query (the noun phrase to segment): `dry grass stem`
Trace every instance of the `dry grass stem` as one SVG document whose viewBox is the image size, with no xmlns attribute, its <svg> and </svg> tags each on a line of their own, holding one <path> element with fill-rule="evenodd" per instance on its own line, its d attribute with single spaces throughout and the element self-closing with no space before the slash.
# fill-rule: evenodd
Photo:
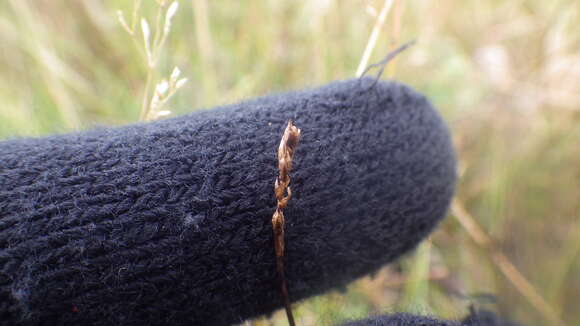
<svg viewBox="0 0 580 326">
<path fill-rule="evenodd" d="M 535 288 L 506 256 L 501 250 L 496 247 L 491 237 L 483 230 L 460 202 L 454 199 L 452 206 L 452 213 L 476 244 L 484 248 L 490 255 L 493 262 L 514 286 L 541 314 L 551 325 L 565 326 L 565 325 L 556 312 L 538 292 Z"/>
<path fill-rule="evenodd" d="M 387 15 L 393 3 L 393 0 L 385 0 L 383 7 L 380 12 L 376 20 L 372 31 L 358 66 L 356 74 L 357 77 L 360 77 L 367 66 L 370 56 L 376 45 L 377 40 L 381 29 L 384 24 Z"/>
<path fill-rule="evenodd" d="M 391 47 L 390 45 L 391 50 L 397 47 L 400 41 L 402 26 L 402 20 L 404 5 L 404 1 L 400 0 L 395 0 L 394 6 L 393 19 L 391 41 Z M 389 68 L 387 75 L 392 78 L 396 74 L 397 62 L 397 58 L 393 58 L 392 62 Z"/>
<path fill-rule="evenodd" d="M 290 178 L 290 173 L 292 166 L 292 161 L 294 153 L 299 141 L 301 131 L 289 121 L 281 140 L 277 153 L 278 161 L 279 175 L 275 182 L 275 194 L 277 201 L 277 207 L 272 218 L 272 224 L 274 236 L 274 245 L 276 257 L 278 279 L 279 279 L 281 294 L 288 320 L 290 326 L 295 326 L 294 318 L 292 313 L 286 281 L 284 275 L 284 251 L 285 247 L 284 236 L 284 218 L 283 211 L 291 197 Z"/>
</svg>

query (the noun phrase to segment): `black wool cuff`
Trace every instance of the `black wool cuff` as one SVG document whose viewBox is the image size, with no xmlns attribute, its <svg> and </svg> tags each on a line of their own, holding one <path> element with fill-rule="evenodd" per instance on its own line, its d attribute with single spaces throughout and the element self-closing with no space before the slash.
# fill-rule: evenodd
<svg viewBox="0 0 580 326">
<path fill-rule="evenodd" d="M 229 325 L 282 307 L 276 278 L 271 219 L 276 203 L 272 187 L 278 172 L 276 153 L 281 134 L 290 118 L 303 133 L 294 158 L 291 184 L 293 196 L 286 210 L 286 272 L 291 300 L 299 300 L 347 283 L 374 270 L 414 248 L 445 215 L 455 184 L 455 159 L 447 127 L 424 96 L 397 82 L 378 82 L 365 78 L 332 83 L 323 87 L 274 95 L 156 122 L 34 139 L 16 139 L 0 142 L 0 325 L 13 325 L 20 321 L 26 325 Z"/>
</svg>

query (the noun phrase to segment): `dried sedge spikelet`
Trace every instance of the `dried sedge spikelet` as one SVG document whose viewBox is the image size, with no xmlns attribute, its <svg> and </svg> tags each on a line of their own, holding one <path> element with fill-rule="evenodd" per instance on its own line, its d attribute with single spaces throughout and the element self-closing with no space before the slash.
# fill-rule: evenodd
<svg viewBox="0 0 580 326">
<path fill-rule="evenodd" d="M 284 240 L 284 218 L 283 211 L 291 197 L 290 178 L 290 173 L 292 166 L 292 161 L 295 150 L 299 142 L 301 131 L 289 121 L 281 140 L 278 150 L 278 161 L 279 175 L 275 182 L 275 194 L 277 201 L 277 207 L 272 218 L 272 222 L 274 237 L 274 243 L 277 266 L 277 272 L 279 280 L 282 299 L 284 303 L 289 323 L 289 325 L 294 326 L 295 324 L 291 308 L 284 272 L 284 266 L 283 262 L 285 245 Z"/>
<path fill-rule="evenodd" d="M 299 141 L 300 131 L 297 127 L 293 126 L 291 121 L 289 121 L 278 149 L 278 158 L 279 176 L 275 183 L 275 193 L 281 209 L 285 208 L 286 205 L 291 196 L 291 191 L 289 186 L 290 180 L 289 173 L 292 167 L 292 160 L 294 153 Z"/>
</svg>

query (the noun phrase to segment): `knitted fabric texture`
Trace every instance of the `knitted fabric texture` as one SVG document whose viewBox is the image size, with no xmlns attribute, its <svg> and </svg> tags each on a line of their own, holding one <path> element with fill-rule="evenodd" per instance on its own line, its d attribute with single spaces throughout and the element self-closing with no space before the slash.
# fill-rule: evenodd
<svg viewBox="0 0 580 326">
<path fill-rule="evenodd" d="M 517 326 L 519 325 L 510 321 L 502 319 L 492 312 L 487 310 L 475 310 L 467 317 L 461 321 L 453 321 L 441 320 L 425 316 L 417 316 L 405 313 L 399 313 L 388 315 L 374 316 L 366 319 L 344 323 L 340 326 Z"/>
<path fill-rule="evenodd" d="M 303 132 L 294 160 L 291 185 L 293 197 L 286 210 L 286 275 L 292 302 L 345 284 L 384 265 L 415 247 L 445 215 L 455 184 L 455 159 L 448 131 L 441 119 L 424 97 L 404 85 L 391 82 L 377 82 L 364 78 L 332 83 L 323 87 L 275 95 L 156 122 L 35 139 L 17 139 L 0 142 L 0 325 L 175 325 L 231 325 L 282 307 L 276 278 L 271 219 L 276 203 L 272 187 L 278 171 L 276 153 L 282 132 L 290 118 Z"/>
<path fill-rule="evenodd" d="M 348 322 L 340 326 L 472 326 L 471 324 L 467 325 L 462 325 L 461 323 L 454 321 L 446 321 L 424 316 L 419 316 L 403 313 L 397 313 L 389 315 L 374 316 L 366 319 Z M 472 325 L 475 326 L 485 326 L 483 325 Z M 497 326 L 495 325 L 488 325 L 491 326 Z"/>
</svg>

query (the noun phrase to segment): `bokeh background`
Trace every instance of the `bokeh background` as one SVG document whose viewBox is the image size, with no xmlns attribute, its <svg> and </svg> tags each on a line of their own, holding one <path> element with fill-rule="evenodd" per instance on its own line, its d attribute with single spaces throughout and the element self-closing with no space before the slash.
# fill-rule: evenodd
<svg viewBox="0 0 580 326">
<path fill-rule="evenodd" d="M 160 45 L 170 1 L 156 0 L 4 0 L 0 1 L 0 139 L 21 136 L 33 136 L 135 122 L 148 110 L 156 87 L 177 66 L 188 81 L 157 111 L 174 115 L 279 90 L 301 88 L 355 76 L 367 48 L 368 64 L 378 61 L 399 44 L 414 39 L 417 43 L 388 65 L 382 78 L 400 80 L 427 94 L 450 125 L 459 155 L 461 176 L 458 193 L 448 218 L 428 241 L 400 261 L 341 290 L 294 305 L 299 325 L 322 325 L 379 312 L 405 311 L 458 319 L 467 313 L 470 305 L 494 310 L 528 325 L 580 325 L 580 82 L 580 2 L 571 0 L 487 1 L 433 0 L 312 0 L 280 1 L 180 0 L 164 43 Z M 148 20 L 152 52 L 158 30 L 158 62 L 148 65 L 141 18 Z M 280 312 L 245 325 L 285 325 L 284 315 Z M 128 28 L 119 22 L 120 9 Z"/>
</svg>

